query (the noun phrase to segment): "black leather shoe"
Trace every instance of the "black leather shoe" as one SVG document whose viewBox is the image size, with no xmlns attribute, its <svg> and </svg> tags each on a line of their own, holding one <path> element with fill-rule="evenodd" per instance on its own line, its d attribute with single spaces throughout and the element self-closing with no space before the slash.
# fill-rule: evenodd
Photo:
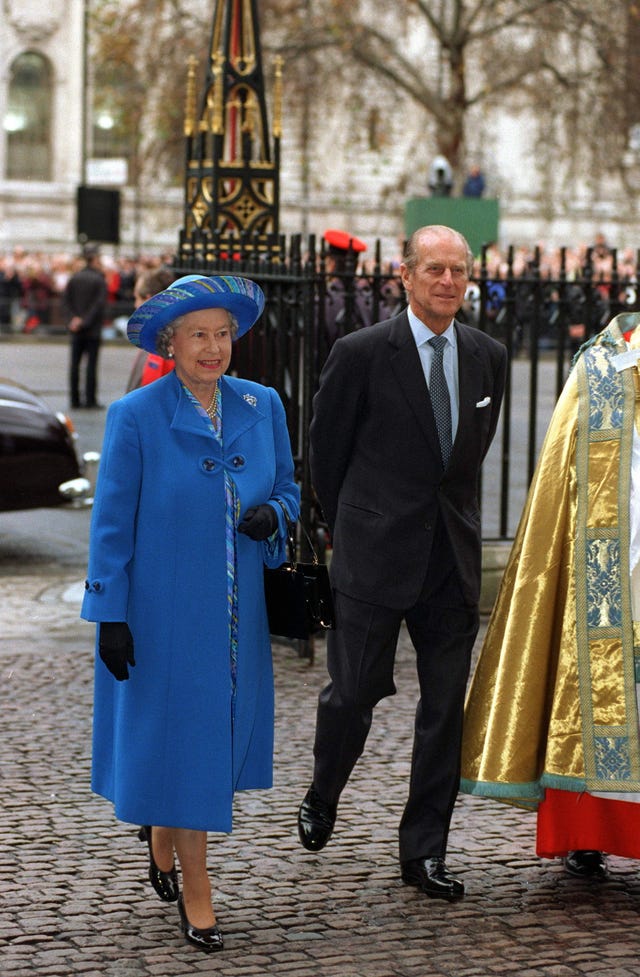
<svg viewBox="0 0 640 977">
<path fill-rule="evenodd" d="M 179 895 L 178 902 L 178 907 L 180 918 L 180 925 L 185 937 L 185 940 L 207 953 L 223 950 L 223 937 L 217 925 L 203 929 L 196 928 L 189 922 L 185 911 L 182 894 Z"/>
<path fill-rule="evenodd" d="M 324 801 L 312 785 L 307 792 L 298 812 L 298 829 L 300 840 L 305 849 L 315 852 L 322 850 L 330 839 L 335 823 L 337 811 L 337 805 L 331 805 Z"/>
<path fill-rule="evenodd" d="M 565 868 L 568 873 L 576 877 L 584 879 L 602 879 L 606 877 L 608 873 L 606 859 L 602 852 L 595 850 L 576 850 L 574 851 L 569 851 L 564 861 Z"/>
<path fill-rule="evenodd" d="M 428 857 L 403 862 L 401 866 L 401 878 L 407 884 L 418 887 L 422 892 L 431 897 L 452 900 L 464 897 L 464 884 L 449 874 L 444 859 L 440 857 Z"/>
<path fill-rule="evenodd" d="M 174 902 L 178 899 L 179 893 L 179 889 L 178 878 L 175 864 L 168 873 L 159 869 L 154 860 L 152 848 L 152 830 L 151 826 L 142 826 L 139 831 L 138 836 L 140 841 L 146 841 L 148 845 L 150 862 L 149 867 L 149 879 L 153 887 L 160 899 L 166 902 Z"/>
</svg>

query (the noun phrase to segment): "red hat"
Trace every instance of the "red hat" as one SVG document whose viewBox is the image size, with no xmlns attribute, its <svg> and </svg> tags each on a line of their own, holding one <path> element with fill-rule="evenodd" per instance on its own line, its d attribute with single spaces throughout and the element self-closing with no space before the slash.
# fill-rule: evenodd
<svg viewBox="0 0 640 977">
<path fill-rule="evenodd" d="M 340 251 L 348 251 L 350 247 L 354 252 L 363 252 L 367 250 L 367 245 L 360 239 L 342 230 L 330 229 L 324 233 L 324 239 L 331 248 Z"/>
</svg>

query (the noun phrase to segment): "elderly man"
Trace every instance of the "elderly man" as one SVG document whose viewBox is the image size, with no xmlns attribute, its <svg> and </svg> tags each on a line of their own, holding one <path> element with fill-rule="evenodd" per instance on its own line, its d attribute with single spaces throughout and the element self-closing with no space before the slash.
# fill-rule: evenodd
<svg viewBox="0 0 640 977">
<path fill-rule="evenodd" d="M 321 851 L 333 832 L 339 797 L 365 744 L 377 701 L 394 693 L 394 660 L 401 623 L 405 621 L 416 652 L 419 691 L 409 795 L 400 825 L 401 879 L 432 897 L 454 899 L 464 895 L 463 883 L 449 875 L 445 862 L 448 829 L 458 788 L 463 702 L 472 649 L 477 632 L 481 566 L 481 538 L 478 493 L 478 472 L 495 432 L 504 388 L 507 360 L 505 346 L 454 319 L 465 294 L 473 259 L 466 240 L 450 227 L 430 226 L 416 231 L 409 239 L 400 271 L 410 307 L 399 315 L 336 340 L 323 370 L 310 431 L 313 481 L 334 541 L 331 568 L 338 628 L 327 637 L 329 683 L 319 696 L 313 781 L 298 813 L 300 841 L 309 851 Z"/>
</svg>

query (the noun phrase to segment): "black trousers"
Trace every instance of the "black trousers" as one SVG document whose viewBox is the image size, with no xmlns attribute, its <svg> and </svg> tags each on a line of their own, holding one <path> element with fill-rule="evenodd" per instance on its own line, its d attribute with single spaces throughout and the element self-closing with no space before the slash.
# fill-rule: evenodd
<svg viewBox="0 0 640 977">
<path fill-rule="evenodd" d="M 478 606 L 469 606 L 463 599 L 450 545 L 446 539 L 433 553 L 420 598 L 415 605 L 403 611 L 357 601 L 339 592 L 335 593 L 337 628 L 327 636 L 327 665 L 331 681 L 319 695 L 314 753 L 314 787 L 327 802 L 336 804 L 365 745 L 372 721 L 373 708 L 381 699 L 396 692 L 393 676 L 396 651 L 401 624 L 404 619 L 415 651 L 420 695 L 416 710 L 409 794 L 399 828 L 400 861 L 445 855 L 450 821 L 459 786 L 463 709 L 472 651 L 479 625 Z"/>
<path fill-rule="evenodd" d="M 82 332 L 72 334 L 71 342 L 70 377 L 70 402 L 73 407 L 81 406 L 80 389 L 80 367 L 82 358 L 86 355 L 85 395 L 84 406 L 94 406 L 97 401 L 97 375 L 98 357 L 101 341 L 101 336 L 90 336 Z"/>
</svg>

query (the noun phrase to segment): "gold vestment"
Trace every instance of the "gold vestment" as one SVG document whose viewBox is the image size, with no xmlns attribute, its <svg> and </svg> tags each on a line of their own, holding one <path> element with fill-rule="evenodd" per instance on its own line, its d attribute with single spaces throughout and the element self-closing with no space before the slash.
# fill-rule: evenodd
<svg viewBox="0 0 640 977">
<path fill-rule="evenodd" d="M 619 355 L 640 345 L 640 314 L 622 314 L 580 351 L 550 422 L 466 702 L 461 791 L 536 809 L 545 787 L 576 791 L 640 792 L 640 742 L 636 694 L 640 653 L 632 617 L 629 569 L 631 459 L 634 422 L 640 423 L 637 361 L 632 353 L 621 370 Z M 634 328 L 629 347 L 622 334 Z"/>
</svg>

